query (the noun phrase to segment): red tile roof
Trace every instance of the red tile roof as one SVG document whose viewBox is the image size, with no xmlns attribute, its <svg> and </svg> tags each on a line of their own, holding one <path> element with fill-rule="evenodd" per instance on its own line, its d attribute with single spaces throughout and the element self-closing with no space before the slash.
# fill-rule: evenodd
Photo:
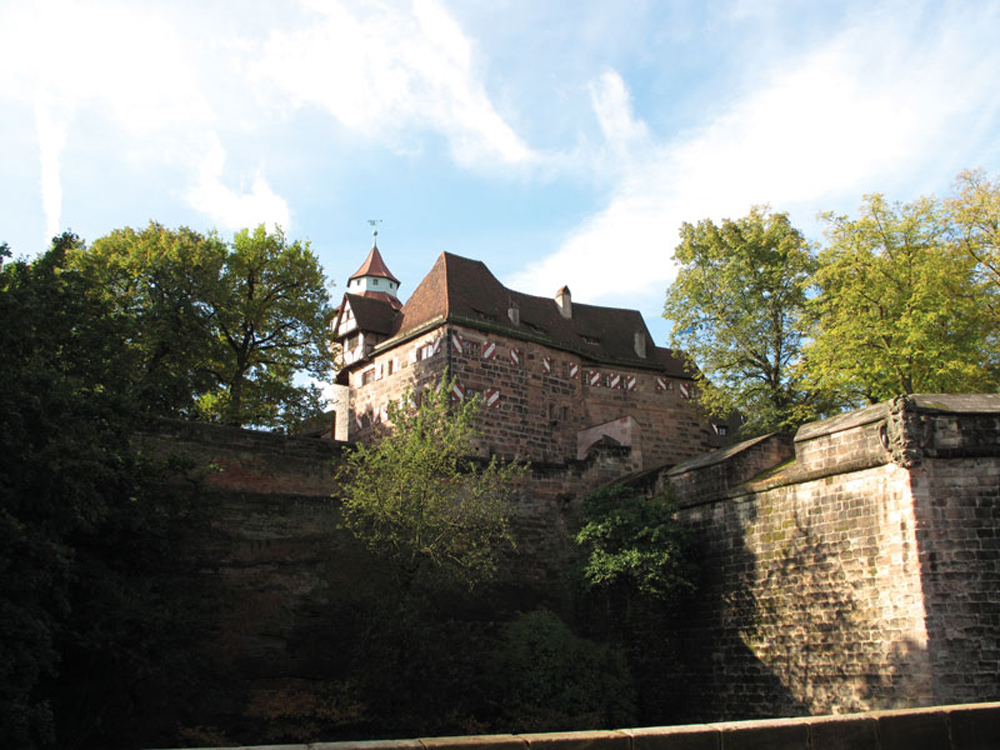
<svg viewBox="0 0 1000 750">
<path fill-rule="evenodd" d="M 368 276 L 383 278 L 393 281 L 398 285 L 400 282 L 392 274 L 384 262 L 376 245 L 373 245 L 371 251 L 362 265 L 349 279 L 349 281 L 358 278 Z"/>
<path fill-rule="evenodd" d="M 448 253 L 441 253 L 430 271 L 403 306 L 393 341 L 438 322 L 449 322 L 485 331 L 493 331 L 518 338 L 535 340 L 540 343 L 576 353 L 595 362 L 620 364 L 658 370 L 679 377 L 689 376 L 684 359 L 672 350 L 655 346 L 640 312 L 633 310 L 572 303 L 572 318 L 564 318 L 553 298 L 533 296 L 507 289 L 493 275 L 484 263 Z M 635 351 L 635 336 L 638 331 L 645 338 L 647 358 L 640 358 Z M 519 308 L 519 324 L 515 325 L 508 317 L 508 309 L 513 305 Z M 392 346 L 392 339 L 382 344 Z"/>
<path fill-rule="evenodd" d="M 349 304 L 358 327 L 362 331 L 390 335 L 398 329 L 400 302 L 390 295 L 383 293 L 367 293 L 359 295 L 349 293 L 344 296 L 344 303 L 340 306 L 341 314 L 347 304 Z"/>
</svg>

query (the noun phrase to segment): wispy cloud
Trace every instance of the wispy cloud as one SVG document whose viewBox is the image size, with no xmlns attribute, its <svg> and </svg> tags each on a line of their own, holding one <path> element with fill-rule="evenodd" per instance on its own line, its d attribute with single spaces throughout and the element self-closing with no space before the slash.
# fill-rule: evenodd
<svg viewBox="0 0 1000 750">
<path fill-rule="evenodd" d="M 275 193 L 259 171 L 255 176 L 248 190 L 231 188 L 223 182 L 225 151 L 217 140 L 205 157 L 201 166 L 199 182 L 187 192 L 188 201 L 194 208 L 210 217 L 218 227 L 233 230 L 255 226 L 261 223 L 271 226 L 277 225 L 285 229 L 290 228 L 290 210 L 286 201 Z"/>
<path fill-rule="evenodd" d="M 340 2 L 308 0 L 316 19 L 305 28 L 272 31 L 259 61 L 249 67 L 256 79 L 272 83 L 277 100 L 288 106 L 319 105 L 356 135 L 377 141 L 403 153 L 421 149 L 420 135 L 435 131 L 446 138 L 455 162 L 468 167 L 514 166 L 532 161 L 534 154 L 497 111 L 483 85 L 474 46 L 447 10 L 436 0 L 416 0 L 408 13 L 379 5 L 360 10 Z"/>
<path fill-rule="evenodd" d="M 760 74 L 759 84 L 737 98 L 721 115 L 680 138 L 657 140 L 633 114 L 622 80 L 607 72 L 594 85 L 594 109 L 608 144 L 596 157 L 608 162 L 613 187 L 604 206 L 573 230 L 554 254 L 531 264 L 510 283 L 546 295 L 566 282 L 582 300 L 662 294 L 676 272 L 670 260 L 681 222 L 743 215 L 753 204 L 764 203 L 792 213 L 796 221 L 811 221 L 817 212 L 850 193 L 855 204 L 863 193 L 896 185 L 929 168 L 952 175 L 975 160 L 961 136 L 980 121 L 995 121 L 997 103 L 985 93 L 1000 74 L 1000 51 L 987 43 L 998 20 L 996 11 L 988 24 L 980 13 L 947 12 L 934 20 L 935 37 L 914 38 L 903 21 L 879 15 L 860 18 L 816 50 L 787 59 L 775 59 Z M 606 154 L 619 152 L 621 157 L 607 161 Z"/>
</svg>

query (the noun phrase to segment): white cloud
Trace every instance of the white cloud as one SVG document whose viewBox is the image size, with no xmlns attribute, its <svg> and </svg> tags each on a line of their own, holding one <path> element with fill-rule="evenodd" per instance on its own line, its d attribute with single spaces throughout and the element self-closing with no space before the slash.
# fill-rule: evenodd
<svg viewBox="0 0 1000 750">
<path fill-rule="evenodd" d="M 54 113 L 52 103 L 38 100 L 35 107 L 35 123 L 39 144 L 40 184 L 43 208 L 46 222 L 45 233 L 46 240 L 57 236 L 62 230 L 61 216 L 62 190 L 60 175 L 60 156 L 65 145 L 67 128 L 64 120 Z"/>
<path fill-rule="evenodd" d="M 187 198 L 191 206 L 210 217 L 218 227 L 233 230 L 256 226 L 262 223 L 269 226 L 278 225 L 287 231 L 290 227 L 290 210 L 285 200 L 275 193 L 259 171 L 255 176 L 249 191 L 232 189 L 223 183 L 225 151 L 217 140 L 204 158 L 201 166 L 199 183 L 188 191 Z"/>
<path fill-rule="evenodd" d="M 40 161 L 40 188 L 48 238 L 62 230 L 62 155 L 80 109 L 86 107 L 99 114 L 108 127 L 104 137 L 122 131 L 130 137 L 150 138 L 153 134 L 172 139 L 186 127 L 211 121 L 213 112 L 201 94 L 191 52 L 168 19 L 130 5 L 86 1 L 53 0 L 49 2 L 14 2 L 0 10 L 0 46 L 4 51 L 4 71 L 0 79 L 0 95 L 24 104 L 34 110 Z M 146 153 L 163 154 L 168 148 L 146 148 Z"/>
<path fill-rule="evenodd" d="M 545 295 L 567 282 L 581 301 L 660 294 L 676 273 L 670 259 L 681 222 L 741 216 L 754 204 L 769 203 L 777 210 L 789 211 L 797 223 L 812 221 L 818 211 L 849 194 L 855 206 L 863 194 L 899 184 L 923 170 L 933 169 L 947 181 L 964 166 L 976 166 L 962 135 L 995 120 L 998 106 L 989 92 L 1000 73 L 1000 53 L 987 43 L 990 27 L 980 13 L 937 18 L 933 38 L 915 38 L 886 16 L 859 18 L 856 25 L 837 34 L 823 47 L 796 59 L 774 60 L 770 70 L 761 70 L 759 86 L 737 98 L 722 116 L 675 140 L 658 142 L 636 118 L 618 74 L 604 74 L 594 85 L 594 109 L 612 154 L 626 145 L 620 158 L 608 160 L 603 152 L 596 157 L 609 170 L 613 186 L 604 207 L 573 230 L 554 254 L 534 263 L 511 281 L 512 286 Z"/>
<path fill-rule="evenodd" d="M 413 131 L 437 131 L 446 137 L 454 159 L 464 166 L 520 165 L 533 160 L 534 154 L 494 108 L 477 71 L 475 50 L 453 18 L 437 0 L 416 0 L 410 13 L 397 12 L 381 5 L 370 7 L 366 12 L 347 8 L 342 2 L 311 0 L 307 3 L 317 16 L 310 26 L 292 31 L 273 31 L 264 47 L 262 59 L 249 67 L 256 79 L 274 84 L 278 98 L 296 107 L 311 104 L 320 105 L 347 128 L 364 137 L 387 143 L 401 153 L 421 147 Z"/>
</svg>

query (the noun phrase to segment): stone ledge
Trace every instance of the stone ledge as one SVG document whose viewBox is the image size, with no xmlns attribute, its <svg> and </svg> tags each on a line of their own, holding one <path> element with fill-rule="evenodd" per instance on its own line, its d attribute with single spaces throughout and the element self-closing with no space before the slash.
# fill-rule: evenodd
<svg viewBox="0 0 1000 750">
<path fill-rule="evenodd" d="M 386 740 L 233 747 L 227 750 L 531 750 L 720 750 L 994 750 L 1000 737 L 1000 702 L 992 702 L 829 716 L 760 720 L 666 727 L 650 727 L 618 730 L 547 733 L 515 735 L 511 734 Z"/>
</svg>

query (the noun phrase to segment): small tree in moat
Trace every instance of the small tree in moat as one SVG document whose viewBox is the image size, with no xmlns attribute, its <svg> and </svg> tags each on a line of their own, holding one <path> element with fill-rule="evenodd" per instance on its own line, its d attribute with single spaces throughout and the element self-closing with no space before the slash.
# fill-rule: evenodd
<svg viewBox="0 0 1000 750">
<path fill-rule="evenodd" d="M 347 458 L 339 474 L 343 497 L 343 525 L 375 554 L 391 563 L 405 588 L 425 573 L 470 588 L 494 578 L 501 552 L 514 546 L 510 523 L 516 484 L 526 471 L 523 463 L 501 461 L 495 456 L 484 462 L 475 457 L 480 401 L 476 398 L 452 405 L 450 383 L 443 379 L 438 389 L 422 392 L 419 406 L 409 406 L 410 398 L 389 407 L 390 428 L 372 443 L 359 445 Z"/>
</svg>

